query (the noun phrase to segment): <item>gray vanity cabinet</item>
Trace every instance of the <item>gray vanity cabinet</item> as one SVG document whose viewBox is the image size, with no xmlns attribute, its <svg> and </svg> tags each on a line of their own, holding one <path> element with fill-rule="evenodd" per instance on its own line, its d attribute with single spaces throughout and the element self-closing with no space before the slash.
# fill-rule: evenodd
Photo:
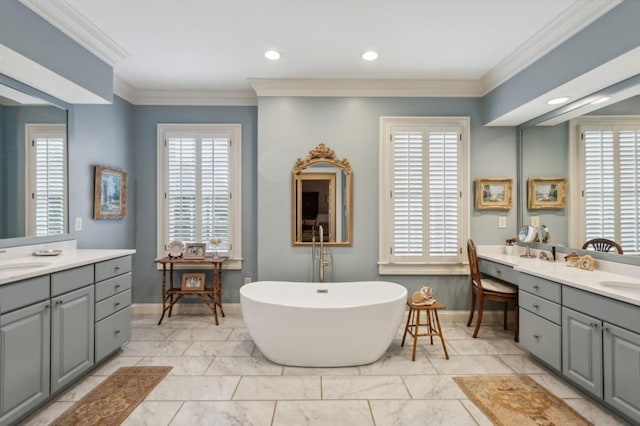
<svg viewBox="0 0 640 426">
<path fill-rule="evenodd" d="M 0 425 L 11 424 L 25 413 L 34 408 L 47 399 L 50 394 L 49 378 L 50 374 L 50 302 L 47 300 L 0 316 Z"/>
<path fill-rule="evenodd" d="M 603 364 L 602 353 L 602 322 L 595 318 L 580 313 L 564 307 L 562 312 L 563 326 L 563 374 L 570 380 L 578 385 L 583 389 L 600 398 L 603 398 L 603 383 L 602 368 Z"/>
<path fill-rule="evenodd" d="M 51 379 L 52 393 L 67 385 L 93 366 L 94 362 L 94 329 L 93 325 L 94 311 L 94 287 L 91 285 L 52 299 L 51 358 Z"/>
<path fill-rule="evenodd" d="M 604 323 L 603 343 L 604 347 L 604 397 L 605 401 L 636 420 L 640 420 L 640 335 L 610 324 Z"/>
</svg>

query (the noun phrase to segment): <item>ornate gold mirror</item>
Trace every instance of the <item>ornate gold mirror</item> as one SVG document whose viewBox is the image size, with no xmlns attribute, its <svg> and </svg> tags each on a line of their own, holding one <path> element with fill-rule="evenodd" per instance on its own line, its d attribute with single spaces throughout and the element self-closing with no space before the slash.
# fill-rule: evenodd
<svg viewBox="0 0 640 426">
<path fill-rule="evenodd" d="M 336 246 L 352 246 L 353 224 L 353 176 L 351 167 L 347 159 L 338 159 L 333 150 L 323 144 L 319 144 L 315 149 L 311 150 L 305 159 L 298 158 L 292 172 L 292 245 L 311 245 L 314 239 L 318 243 L 322 240 L 324 244 Z"/>
</svg>

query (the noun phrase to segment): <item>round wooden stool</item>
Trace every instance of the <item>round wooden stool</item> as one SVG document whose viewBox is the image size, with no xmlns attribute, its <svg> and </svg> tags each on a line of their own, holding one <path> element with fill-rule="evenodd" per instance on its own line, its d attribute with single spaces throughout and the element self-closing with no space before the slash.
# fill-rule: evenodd
<svg viewBox="0 0 640 426">
<path fill-rule="evenodd" d="M 407 321 L 402 340 L 401 346 L 404 346 L 405 340 L 407 333 L 411 334 L 414 339 L 412 360 L 415 361 L 417 342 L 419 336 L 429 336 L 431 345 L 433 345 L 433 336 L 439 336 L 441 340 L 446 359 L 449 359 L 438 315 L 438 309 L 446 309 L 446 306 L 436 301 L 433 305 L 424 305 L 416 304 L 409 298 L 407 302 L 409 309 Z M 420 318 L 422 310 L 426 312 L 426 323 L 420 323 Z M 419 333 L 419 327 L 426 327 L 426 333 Z"/>
</svg>

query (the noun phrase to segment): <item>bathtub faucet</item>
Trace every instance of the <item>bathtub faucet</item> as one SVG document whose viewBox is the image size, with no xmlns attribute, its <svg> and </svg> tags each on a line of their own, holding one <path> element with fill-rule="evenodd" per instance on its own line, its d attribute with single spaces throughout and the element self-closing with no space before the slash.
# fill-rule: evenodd
<svg viewBox="0 0 640 426">
<path fill-rule="evenodd" d="M 327 253 L 324 250 L 323 226 L 321 224 L 319 227 L 320 240 L 319 263 L 319 282 L 324 282 L 324 269 L 328 264 L 326 257 Z"/>
</svg>

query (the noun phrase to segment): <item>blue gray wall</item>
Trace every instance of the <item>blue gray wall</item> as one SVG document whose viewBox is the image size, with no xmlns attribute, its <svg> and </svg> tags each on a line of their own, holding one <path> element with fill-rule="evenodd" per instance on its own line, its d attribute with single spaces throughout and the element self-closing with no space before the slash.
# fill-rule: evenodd
<svg viewBox="0 0 640 426">
<path fill-rule="evenodd" d="M 136 186 L 135 211 L 135 228 L 134 232 L 137 252 L 135 259 L 133 275 L 135 282 L 133 297 L 135 303 L 160 302 L 161 275 L 153 261 L 157 256 L 157 163 L 157 124 L 162 123 L 240 123 L 242 127 L 242 245 L 244 261 L 242 271 L 224 271 L 224 283 L 223 302 L 239 302 L 239 288 L 243 282 L 243 277 L 251 277 L 255 279 L 257 275 L 256 251 L 257 247 L 256 165 L 257 119 L 257 111 L 256 107 L 135 106 L 133 110 L 133 128 L 136 164 L 130 171 Z M 262 217 L 261 226 L 270 226 L 270 218 Z"/>
<path fill-rule="evenodd" d="M 469 116 L 471 120 L 471 182 L 477 177 L 516 177 L 516 131 L 514 127 L 498 128 L 483 127 L 481 100 L 477 98 L 316 98 L 268 97 L 259 99 L 258 112 L 258 213 L 260 220 L 257 236 L 258 248 L 258 279 L 263 280 L 281 280 L 308 281 L 310 267 L 310 248 L 291 247 L 290 222 L 291 171 L 298 157 L 303 157 L 319 143 L 324 143 L 333 149 L 338 157 L 348 159 L 354 172 L 354 231 L 352 247 L 332 247 L 335 281 L 384 280 L 402 283 L 412 291 L 424 285 L 433 286 L 439 299 L 451 309 L 467 309 L 469 297 L 468 276 L 378 276 L 378 170 L 379 120 L 381 116 Z M 515 234 L 515 208 L 510 211 L 507 229 L 497 229 L 497 213 L 473 213 L 471 220 L 471 234 L 478 244 L 497 244 Z M 469 194 L 469 205 L 473 206 L 473 194 Z"/>
</svg>

